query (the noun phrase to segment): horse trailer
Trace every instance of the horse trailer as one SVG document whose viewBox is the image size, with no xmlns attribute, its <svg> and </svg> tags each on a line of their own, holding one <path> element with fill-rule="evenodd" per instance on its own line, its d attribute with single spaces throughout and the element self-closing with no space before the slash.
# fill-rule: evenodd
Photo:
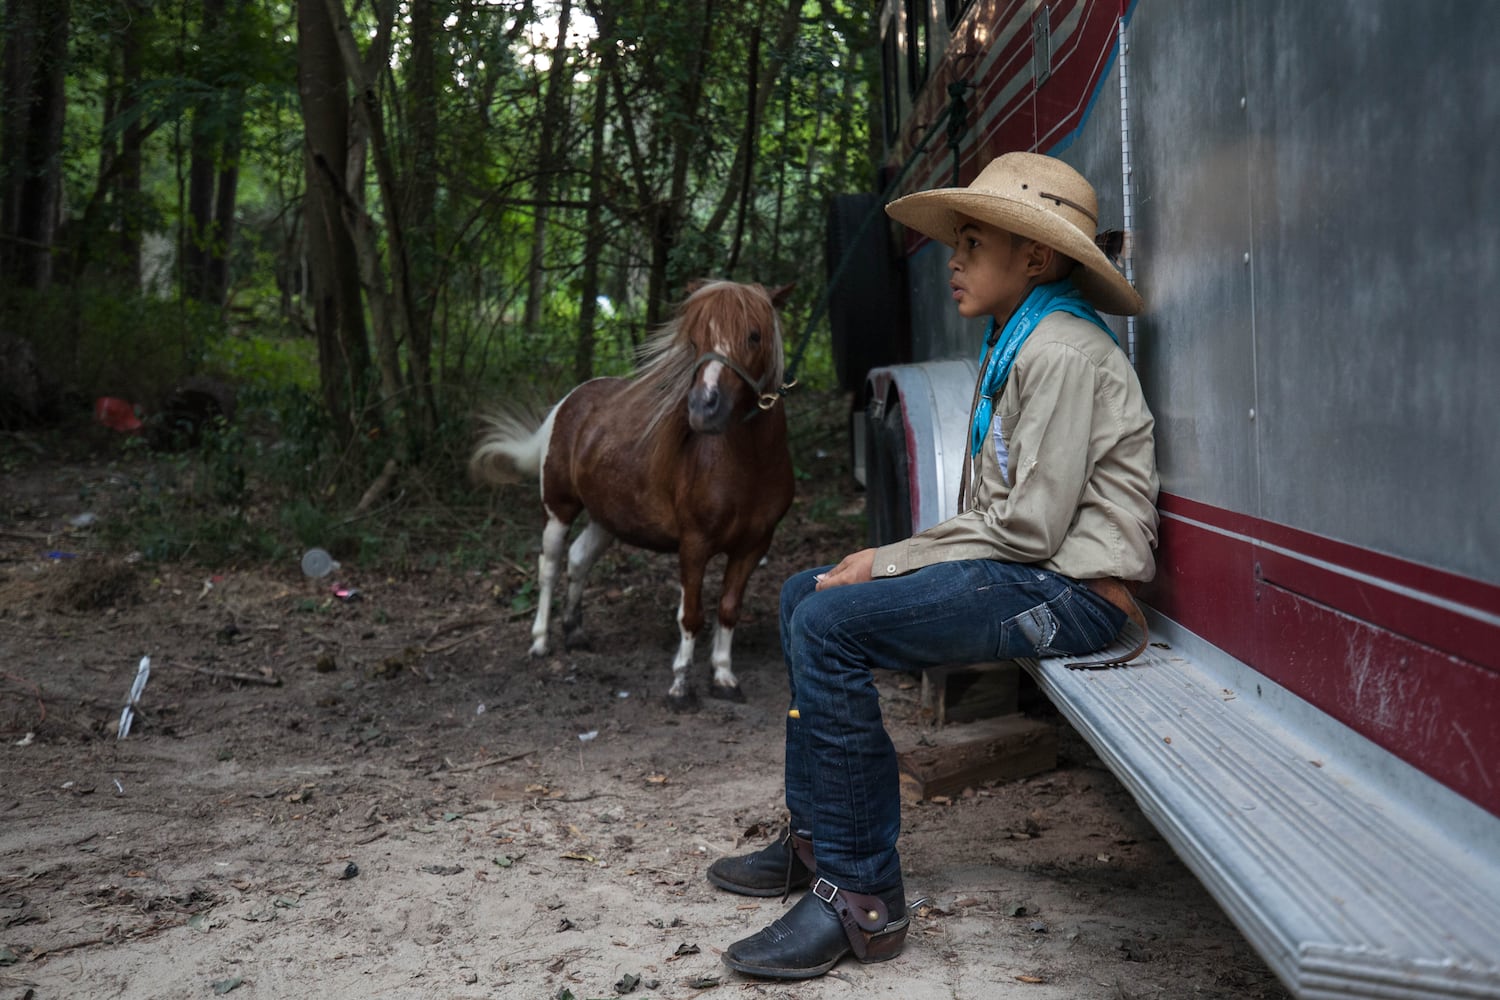
<svg viewBox="0 0 1500 1000">
<path fill-rule="evenodd" d="M 1138 372 L 1156 420 L 1161 522 L 1156 579 L 1141 592 L 1154 642 L 1145 660 L 1090 672 L 1044 661 L 1024 664 L 1296 997 L 1500 997 L 1500 517 L 1488 507 L 1500 486 L 1492 390 L 1500 370 L 1500 331 L 1483 296 L 1500 274 L 1500 125 L 1500 3 L 1429 0 L 882 0 L 883 95 L 872 125 L 885 138 L 875 191 L 833 199 L 828 231 L 835 369 L 852 398 L 851 443 L 866 492 L 872 545 L 896 540 L 952 514 L 983 325 L 957 317 L 947 290 L 947 249 L 888 222 L 882 204 L 911 191 L 968 184 L 991 157 L 1016 149 L 1053 153 L 1077 167 L 1099 189 L 1101 226 L 1124 234 L 1117 261 L 1148 304 L 1139 318 L 1109 318 Z"/>
</svg>

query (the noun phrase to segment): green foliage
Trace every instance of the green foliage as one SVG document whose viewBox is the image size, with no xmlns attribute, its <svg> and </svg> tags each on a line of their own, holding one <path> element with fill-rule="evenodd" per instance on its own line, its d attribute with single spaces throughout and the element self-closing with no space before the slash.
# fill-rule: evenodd
<svg viewBox="0 0 1500 1000">
<path fill-rule="evenodd" d="M 270 394 L 282 392 L 305 400 L 315 393 L 319 384 L 315 345 L 308 339 L 246 331 L 215 339 L 205 347 L 203 365 L 233 384 Z M 304 415 L 301 419 L 314 419 Z"/>
<path fill-rule="evenodd" d="M 361 374 L 348 413 L 330 413 L 315 336 L 319 297 L 310 266 L 307 144 L 298 92 L 298 5 L 256 0 L 228 3 L 214 25 L 196 0 L 123 6 L 111 0 L 73 0 L 63 172 L 68 219 L 57 288 L 37 295 L 12 288 L 0 274 L 0 300 L 9 328 L 35 343 L 41 365 L 81 399 L 120 394 L 150 410 L 187 375 L 211 375 L 236 387 L 240 409 L 232 424 L 209 428 L 188 451 L 150 457 L 159 472 L 141 483 L 124 543 L 157 558 L 280 559 L 317 544 L 349 563 L 477 568 L 528 553 L 535 524 L 509 524 L 468 483 L 465 468 L 476 409 L 527 391 L 546 404 L 577 381 L 580 338 L 588 337 L 590 374 L 627 374 L 654 312 L 650 294 L 675 303 L 687 280 L 707 275 L 798 286 L 782 318 L 788 356 L 809 391 L 834 384 L 826 322 L 806 330 L 823 290 L 824 210 L 830 194 L 870 188 L 877 161 L 869 95 L 879 73 L 873 13 L 861 0 L 818 0 L 789 13 L 787 5 L 638 0 L 577 1 L 564 70 L 550 78 L 556 3 L 488 4 L 411 0 L 392 23 L 389 53 L 371 53 L 382 5 L 344 3 L 367 64 L 380 69 L 374 87 L 395 190 L 383 189 L 372 153 L 345 195 L 343 218 L 371 225 L 376 258 L 364 285 L 367 330 L 377 328 L 373 289 L 408 292 L 419 307 L 394 330 L 395 391 L 374 370 Z M 186 300 L 185 259 L 195 243 L 188 205 L 195 148 L 216 184 L 237 183 L 226 301 L 205 307 Z M 432 13 L 431 93 L 422 92 L 413 11 L 424 2 Z M 120 187 L 118 154 L 130 133 L 142 136 L 139 191 Z M 397 492 L 357 505 L 389 459 L 402 466 Z M 142 234 L 156 281 L 142 284 L 126 238 Z M 605 90 L 600 163 L 590 160 L 597 92 Z M 588 293 L 601 297 L 591 330 L 580 330 Z M 752 106 L 759 117 L 747 164 L 741 156 Z M 399 221 L 410 267 L 403 280 L 393 228 Z M 415 385 L 418 360 L 430 361 L 430 385 Z M 593 254 L 598 288 L 586 287 L 585 262 Z M 360 131 L 354 148 L 370 154 L 375 141 Z M 430 324 L 430 351 L 411 324 Z M 761 76 L 751 88 L 751 53 Z M 531 512 L 530 493 L 513 505 Z"/>
<path fill-rule="evenodd" d="M 224 335 L 218 312 L 195 305 L 145 296 L 106 283 L 86 284 L 39 293 L 0 287 L 0 302 L 10 331 L 32 342 L 42 371 L 63 374 L 65 390 L 89 400 L 100 395 L 120 396 L 152 406 L 186 375 L 201 370 L 207 346 Z"/>
<path fill-rule="evenodd" d="M 144 477 L 132 483 L 132 498 L 123 516 L 105 521 L 105 538 L 113 544 L 140 553 L 148 562 L 187 561 L 213 566 L 277 558 L 284 550 L 267 527 L 249 516 L 244 506 L 226 502 L 226 498 L 244 497 L 244 463 L 228 453 L 226 442 L 213 442 L 213 434 L 200 454 L 150 462 Z"/>
</svg>

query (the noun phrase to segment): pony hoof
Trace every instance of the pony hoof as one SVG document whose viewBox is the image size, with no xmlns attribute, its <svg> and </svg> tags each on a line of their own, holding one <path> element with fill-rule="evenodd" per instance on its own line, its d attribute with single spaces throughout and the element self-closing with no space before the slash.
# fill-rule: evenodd
<svg viewBox="0 0 1500 1000">
<path fill-rule="evenodd" d="M 738 703 L 745 703 L 746 698 L 741 688 L 737 685 L 722 685 L 717 683 L 710 686 L 709 696 L 713 698 Z"/>
<path fill-rule="evenodd" d="M 537 644 L 530 647 L 528 655 L 533 659 L 543 659 L 549 654 L 549 650 L 545 644 Z"/>
<path fill-rule="evenodd" d="M 696 712 L 700 706 L 695 693 L 690 689 L 687 693 L 680 695 L 668 694 L 667 703 L 671 711 L 675 713 Z"/>
<path fill-rule="evenodd" d="M 591 637 L 587 634 L 582 632 L 578 632 L 565 635 L 563 644 L 565 649 L 570 651 L 575 650 L 591 650 L 593 646 Z"/>
</svg>

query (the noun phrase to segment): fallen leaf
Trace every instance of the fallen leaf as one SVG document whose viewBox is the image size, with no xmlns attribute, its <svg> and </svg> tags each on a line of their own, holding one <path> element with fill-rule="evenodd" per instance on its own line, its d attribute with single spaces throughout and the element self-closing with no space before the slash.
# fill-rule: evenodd
<svg viewBox="0 0 1500 1000">
<path fill-rule="evenodd" d="M 242 977 L 236 976 L 212 982 L 212 988 L 215 995 L 223 995 L 228 993 L 242 985 L 244 981 Z"/>
<path fill-rule="evenodd" d="M 1029 984 L 1043 984 L 1047 981 L 1040 977 L 1025 975 L 1018 975 L 1014 978 L 1021 982 Z"/>
<path fill-rule="evenodd" d="M 597 863 L 597 859 L 593 856 L 577 852 L 567 852 L 558 856 L 563 859 L 578 860 L 584 861 L 592 863 Z"/>
</svg>

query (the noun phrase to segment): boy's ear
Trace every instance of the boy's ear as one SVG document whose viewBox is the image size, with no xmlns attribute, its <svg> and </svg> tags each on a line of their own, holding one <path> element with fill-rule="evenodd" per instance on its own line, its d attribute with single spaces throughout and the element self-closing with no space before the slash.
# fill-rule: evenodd
<svg viewBox="0 0 1500 1000">
<path fill-rule="evenodd" d="M 1026 261 L 1026 274 L 1033 276 L 1043 274 L 1050 270 L 1056 257 L 1056 252 L 1053 248 L 1033 239 L 1028 246 Z"/>
</svg>

